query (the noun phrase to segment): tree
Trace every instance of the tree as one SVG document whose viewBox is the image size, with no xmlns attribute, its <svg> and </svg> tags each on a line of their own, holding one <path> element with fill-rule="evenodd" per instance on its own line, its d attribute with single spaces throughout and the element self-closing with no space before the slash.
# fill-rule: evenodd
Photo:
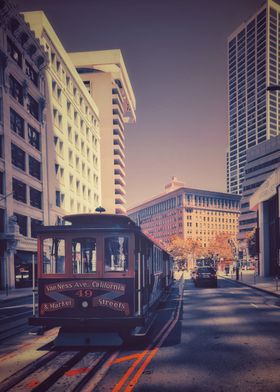
<svg viewBox="0 0 280 392">
<path fill-rule="evenodd" d="M 193 261 L 201 251 L 201 246 L 199 242 L 190 238 L 184 240 L 184 239 L 178 236 L 173 236 L 168 246 L 168 250 L 172 255 L 175 259 L 180 259 L 178 260 L 186 261 L 190 260 Z"/>
<path fill-rule="evenodd" d="M 231 245 L 231 239 L 229 235 L 225 233 L 219 233 L 221 234 L 217 234 L 213 241 L 211 241 L 208 247 L 208 253 L 213 257 L 217 256 L 220 260 L 222 258 L 226 260 L 232 260 L 234 257 L 234 250 L 232 246 Z"/>
<path fill-rule="evenodd" d="M 253 231 L 249 233 L 247 240 L 248 240 L 248 251 L 250 256 L 254 257 L 258 256 L 259 249 L 258 248 L 258 233 L 256 229 L 253 230 Z"/>
</svg>

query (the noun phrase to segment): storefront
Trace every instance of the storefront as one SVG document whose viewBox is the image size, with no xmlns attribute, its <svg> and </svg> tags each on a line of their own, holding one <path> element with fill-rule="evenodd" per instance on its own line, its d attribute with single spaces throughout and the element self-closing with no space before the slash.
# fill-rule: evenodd
<svg viewBox="0 0 280 392">
<path fill-rule="evenodd" d="M 250 198 L 250 209 L 258 211 L 259 247 L 260 276 L 276 276 L 280 277 L 280 168 L 275 170 Z"/>
<path fill-rule="evenodd" d="M 33 277 L 33 256 L 34 258 L 35 268 L 37 267 L 37 263 L 35 263 L 36 259 L 35 261 L 36 254 L 31 252 L 23 251 L 19 251 L 19 250 L 15 253 L 14 257 L 15 269 L 15 288 L 30 287 L 32 287 Z M 35 270 L 35 278 L 37 278 L 36 268 Z"/>
</svg>

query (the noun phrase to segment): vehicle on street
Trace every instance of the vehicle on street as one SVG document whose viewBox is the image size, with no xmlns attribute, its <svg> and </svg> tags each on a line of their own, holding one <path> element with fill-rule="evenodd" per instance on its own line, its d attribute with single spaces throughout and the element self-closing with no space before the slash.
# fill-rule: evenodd
<svg viewBox="0 0 280 392">
<path fill-rule="evenodd" d="M 208 285 L 212 287 L 217 287 L 217 277 L 216 270 L 212 267 L 198 267 L 196 271 L 196 273 L 194 277 L 194 283 L 196 287 L 207 285 Z"/>
<path fill-rule="evenodd" d="M 129 335 L 135 328 L 145 327 L 149 322 L 154 309 L 171 285 L 173 260 L 167 252 L 150 238 L 146 236 L 132 220 L 122 215 L 100 214 L 77 214 L 65 216 L 65 220 L 71 224 L 52 226 L 43 226 L 38 229 L 38 315 L 29 319 L 30 325 L 40 325 L 44 327 L 61 326 L 61 333 L 75 333 L 87 335 L 92 332 L 116 332 L 123 336 Z"/>
</svg>

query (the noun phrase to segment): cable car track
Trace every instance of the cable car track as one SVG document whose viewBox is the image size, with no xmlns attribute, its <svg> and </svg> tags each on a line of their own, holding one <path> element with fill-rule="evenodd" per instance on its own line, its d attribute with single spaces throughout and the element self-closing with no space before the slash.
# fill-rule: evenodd
<svg viewBox="0 0 280 392">
<path fill-rule="evenodd" d="M 10 327 L 4 330 L 0 331 L 0 344 L 4 342 L 8 339 L 26 332 L 29 332 L 33 329 L 27 324 L 26 320 L 24 323 L 19 324 L 15 326 Z"/>
<path fill-rule="evenodd" d="M 91 352 L 83 350 L 84 351 L 51 351 L 41 357 L 9 377 L 0 384 L 0 388 L 1 392 L 13 391 L 14 392 L 24 392 L 27 390 L 34 392 L 42 392 L 46 391 L 55 392 L 61 391 L 74 392 L 82 391 L 84 386 L 96 375 L 99 369 L 105 362 L 109 360 L 113 353 L 109 351 L 107 352 Z"/>
<path fill-rule="evenodd" d="M 106 380 L 108 371 L 110 371 L 110 377 L 114 379 L 114 392 L 122 390 L 128 385 L 135 385 L 148 364 L 178 321 L 183 297 L 183 280 L 179 284 L 179 298 L 173 290 L 167 308 L 169 315 L 164 324 L 160 323 L 148 340 L 139 344 L 135 343 L 135 347 L 125 344 L 117 348 L 109 347 L 105 348 L 101 347 L 97 352 L 95 347 L 83 349 L 70 347 L 64 348 L 55 348 L 53 339 L 58 330 L 50 331 L 44 340 L 43 336 L 36 338 L 30 349 L 29 362 L 21 363 L 22 354 L 25 350 L 15 352 L 12 359 L 7 356 L 6 365 L 7 370 L 10 363 L 20 362 L 21 366 L 0 383 L 0 392 L 24 392 L 28 391 L 37 392 L 88 392 L 94 390 L 96 386 Z M 118 364 L 122 364 L 125 359 L 132 360 L 129 369 L 118 370 Z M 34 355 L 34 351 L 43 353 L 32 361 L 30 355 Z M 134 352 L 130 356 L 131 348 Z"/>
</svg>

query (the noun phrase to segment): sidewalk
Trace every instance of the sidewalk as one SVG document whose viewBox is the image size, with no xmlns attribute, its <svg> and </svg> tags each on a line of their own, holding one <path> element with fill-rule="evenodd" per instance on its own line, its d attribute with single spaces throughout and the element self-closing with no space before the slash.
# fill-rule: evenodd
<svg viewBox="0 0 280 392">
<path fill-rule="evenodd" d="M 235 274 L 224 275 L 226 274 L 220 272 L 219 275 L 226 279 L 232 280 L 241 284 L 243 284 L 261 291 L 280 297 L 280 280 L 275 280 L 275 278 L 271 277 L 261 277 L 257 275 L 255 275 L 254 271 L 240 271 L 239 280 L 240 281 L 236 281 L 236 277 Z"/>
<path fill-rule="evenodd" d="M 32 296 L 32 287 L 28 287 L 28 288 L 9 289 L 7 294 L 5 290 L 0 290 L 0 303 L 4 301 L 11 300 L 17 298 L 21 298 L 25 297 Z"/>
</svg>

